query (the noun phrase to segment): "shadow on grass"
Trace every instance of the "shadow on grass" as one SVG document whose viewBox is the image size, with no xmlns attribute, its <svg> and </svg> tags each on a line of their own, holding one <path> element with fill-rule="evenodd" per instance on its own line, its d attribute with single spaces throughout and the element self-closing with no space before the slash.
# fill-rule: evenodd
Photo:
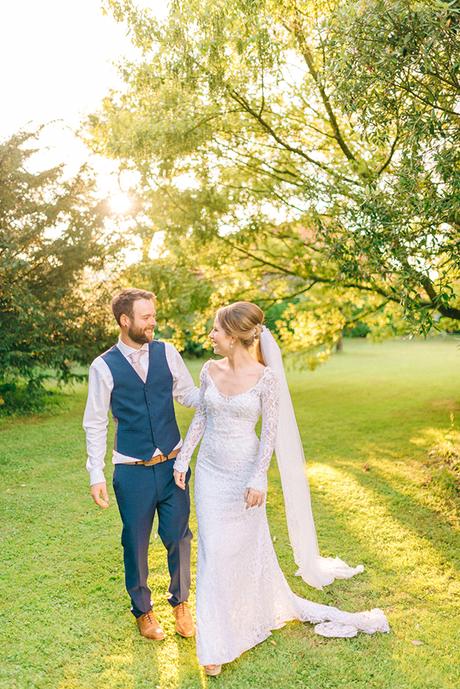
<svg viewBox="0 0 460 689">
<path fill-rule="evenodd" d="M 437 511 L 421 503 L 412 496 L 398 490 L 376 465 L 378 460 L 371 462 L 367 471 L 357 467 L 355 463 L 344 460 L 330 461 L 330 466 L 337 467 L 349 474 L 364 487 L 379 495 L 383 505 L 392 518 L 396 520 L 420 539 L 426 540 L 432 548 L 436 550 L 444 561 L 460 572 L 460 533 L 446 521 L 444 516 Z M 388 460 L 392 457 L 380 451 L 382 458 Z"/>
</svg>

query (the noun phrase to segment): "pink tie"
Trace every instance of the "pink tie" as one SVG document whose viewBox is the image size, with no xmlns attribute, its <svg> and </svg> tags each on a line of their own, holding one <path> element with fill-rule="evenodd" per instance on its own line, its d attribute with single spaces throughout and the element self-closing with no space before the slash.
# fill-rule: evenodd
<svg viewBox="0 0 460 689">
<path fill-rule="evenodd" d="M 139 376 L 145 384 L 146 379 L 146 375 L 144 370 L 140 363 L 142 355 L 145 353 L 145 350 L 141 349 L 130 354 L 130 357 L 133 367 Z"/>
</svg>

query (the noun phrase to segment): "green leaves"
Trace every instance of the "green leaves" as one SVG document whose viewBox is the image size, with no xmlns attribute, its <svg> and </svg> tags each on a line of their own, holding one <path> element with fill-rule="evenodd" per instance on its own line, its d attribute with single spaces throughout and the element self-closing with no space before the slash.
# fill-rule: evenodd
<svg viewBox="0 0 460 689">
<path fill-rule="evenodd" d="M 74 178 L 63 182 L 60 167 L 35 174 L 28 172 L 27 163 L 33 151 L 29 144 L 35 139 L 33 133 L 20 133 L 0 145 L 0 384 L 5 386 L 3 411 L 10 404 L 11 408 L 18 406 L 30 394 L 38 405 L 44 401 L 42 382 L 46 377 L 45 372 L 54 369 L 61 380 L 69 380 L 73 361 L 85 362 L 107 340 L 106 306 L 102 310 L 100 301 L 106 290 L 95 284 L 85 289 L 83 277 L 85 271 L 100 271 L 114 249 L 114 239 L 108 240 L 104 227 L 106 213 L 104 205 L 93 195 L 93 180 L 85 168 Z M 27 384 L 21 388 L 21 381 Z"/>
<path fill-rule="evenodd" d="M 316 330 L 323 343 L 332 342 L 340 328 L 355 318 L 351 304 L 366 300 L 362 314 L 390 312 L 399 332 L 402 315 L 407 329 L 425 333 L 442 318 L 460 319 L 459 276 L 459 49 L 455 6 L 445 3 L 371 0 L 363 4 L 344 0 L 332 3 L 264 0 L 259 2 L 173 1 L 167 21 L 155 31 L 156 47 L 125 72 L 127 92 L 109 97 L 89 126 L 95 148 L 142 170 L 146 209 L 153 227 L 165 232 L 165 246 L 172 262 L 195 269 L 213 289 L 207 312 L 220 302 L 234 298 L 250 298 L 268 306 L 298 298 L 296 309 L 306 308 L 305 325 L 291 342 L 298 348 L 316 346 L 307 333 Z M 142 40 L 130 7 L 116 3 L 119 20 L 124 16 Z M 372 327 L 388 331 L 380 316 Z"/>
</svg>

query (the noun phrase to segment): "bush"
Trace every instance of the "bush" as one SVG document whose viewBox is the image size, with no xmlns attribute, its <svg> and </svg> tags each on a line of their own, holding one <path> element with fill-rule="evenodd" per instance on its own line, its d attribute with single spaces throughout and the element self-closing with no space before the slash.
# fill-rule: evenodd
<svg viewBox="0 0 460 689">
<path fill-rule="evenodd" d="M 52 394 L 43 387 L 42 380 L 33 379 L 23 383 L 15 382 L 11 382 L 0 384 L 0 415 L 23 414 L 27 414 L 40 411 L 46 406 L 48 400 Z"/>
</svg>

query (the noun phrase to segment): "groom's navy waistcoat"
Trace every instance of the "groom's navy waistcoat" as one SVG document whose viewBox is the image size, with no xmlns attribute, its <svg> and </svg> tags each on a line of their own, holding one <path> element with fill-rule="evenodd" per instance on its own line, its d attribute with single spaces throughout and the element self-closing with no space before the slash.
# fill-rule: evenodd
<svg viewBox="0 0 460 689">
<path fill-rule="evenodd" d="M 102 355 L 112 374 L 114 384 L 111 396 L 111 408 L 116 425 L 115 448 L 119 453 L 142 460 L 150 459 L 157 448 L 164 454 L 169 454 L 180 440 L 180 433 L 176 421 L 173 400 L 173 378 L 167 362 L 164 342 L 152 341 L 149 345 L 149 367 L 146 382 L 142 380 L 116 345 Z"/>
</svg>

